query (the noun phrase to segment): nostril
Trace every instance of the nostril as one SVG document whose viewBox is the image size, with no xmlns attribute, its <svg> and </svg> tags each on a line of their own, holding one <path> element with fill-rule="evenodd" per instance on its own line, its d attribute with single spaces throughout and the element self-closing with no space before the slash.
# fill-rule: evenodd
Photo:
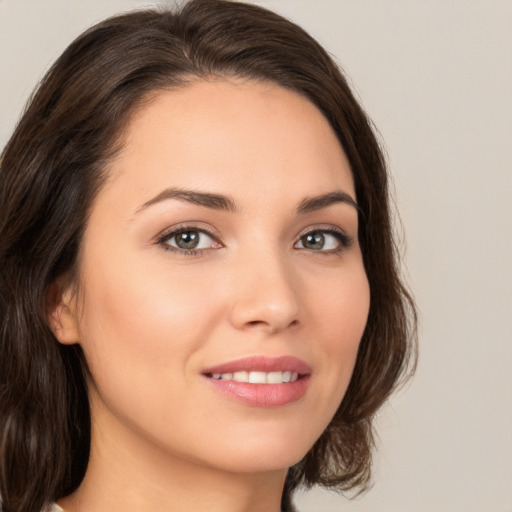
<svg viewBox="0 0 512 512">
<path fill-rule="evenodd" d="M 270 334 L 274 334 L 279 332 L 285 329 L 293 328 L 299 325 L 299 320 L 295 319 L 288 323 L 276 321 L 254 320 L 246 322 L 246 328 L 253 329 L 263 328 Z"/>
</svg>

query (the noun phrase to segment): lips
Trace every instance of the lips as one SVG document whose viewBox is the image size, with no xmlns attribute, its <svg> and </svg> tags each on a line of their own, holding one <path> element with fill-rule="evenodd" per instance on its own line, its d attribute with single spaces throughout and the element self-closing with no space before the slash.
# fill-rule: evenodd
<svg viewBox="0 0 512 512">
<path fill-rule="evenodd" d="M 251 406 L 260 407 L 276 407 L 286 405 L 298 401 L 306 392 L 309 383 L 312 370 L 308 364 L 301 360 L 292 356 L 276 357 L 267 357 L 255 356 L 232 361 L 208 368 L 202 373 L 212 387 L 219 391 L 227 397 Z"/>
<path fill-rule="evenodd" d="M 302 360 L 292 356 L 273 357 L 253 356 L 221 364 L 204 370 L 203 374 L 213 375 L 214 374 L 233 373 L 241 371 L 252 372 L 287 372 L 287 371 L 301 375 L 310 375 L 312 370 L 310 366 Z"/>
</svg>

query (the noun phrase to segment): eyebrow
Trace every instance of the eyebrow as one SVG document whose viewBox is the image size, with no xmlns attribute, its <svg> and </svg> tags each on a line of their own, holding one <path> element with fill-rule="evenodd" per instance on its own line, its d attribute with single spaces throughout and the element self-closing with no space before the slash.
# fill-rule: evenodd
<svg viewBox="0 0 512 512">
<path fill-rule="evenodd" d="M 298 206 L 297 211 L 299 214 L 303 214 L 322 209 L 337 203 L 344 203 L 353 206 L 359 212 L 359 208 L 357 202 L 348 194 L 340 190 L 336 190 L 325 194 L 309 198 L 305 198 Z"/>
<path fill-rule="evenodd" d="M 239 210 L 239 208 L 233 199 L 224 195 L 188 189 L 178 188 L 169 188 L 164 190 L 154 197 L 146 202 L 135 211 L 136 214 L 159 202 L 174 199 L 195 204 L 216 210 L 235 212 Z M 299 203 L 296 210 L 298 214 L 304 214 L 325 208 L 338 203 L 345 203 L 359 210 L 357 203 L 349 194 L 340 190 L 336 190 L 331 192 L 317 196 L 306 198 Z"/>
<path fill-rule="evenodd" d="M 223 195 L 180 188 L 169 188 L 164 190 L 156 196 L 145 203 L 137 209 L 135 213 L 137 213 L 157 203 L 167 200 L 174 199 L 195 204 L 217 210 L 222 210 L 234 212 L 238 209 L 233 199 Z"/>
</svg>

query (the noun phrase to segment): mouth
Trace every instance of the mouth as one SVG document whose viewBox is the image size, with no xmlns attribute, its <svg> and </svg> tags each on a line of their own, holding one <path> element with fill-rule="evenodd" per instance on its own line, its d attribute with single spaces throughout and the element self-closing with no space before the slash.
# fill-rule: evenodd
<svg viewBox="0 0 512 512">
<path fill-rule="evenodd" d="M 283 384 L 297 381 L 299 377 L 305 377 L 297 372 L 285 371 L 275 371 L 271 372 L 255 371 L 238 371 L 231 373 L 223 373 L 205 374 L 209 377 L 218 380 L 226 380 L 245 383 L 258 384 Z"/>
<path fill-rule="evenodd" d="M 228 398 L 255 407 L 278 407 L 296 402 L 302 398 L 306 392 L 308 387 L 312 370 L 308 364 L 297 358 L 289 356 L 273 358 L 256 356 L 237 360 L 206 369 L 202 374 L 211 386 Z"/>
</svg>

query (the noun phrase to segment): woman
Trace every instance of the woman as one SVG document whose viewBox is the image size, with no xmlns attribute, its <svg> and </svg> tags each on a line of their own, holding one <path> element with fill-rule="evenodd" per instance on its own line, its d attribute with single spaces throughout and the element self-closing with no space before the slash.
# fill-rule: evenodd
<svg viewBox="0 0 512 512">
<path fill-rule="evenodd" d="M 115 510 L 201 510 L 266 511 L 292 510 L 291 495 L 298 486 L 318 484 L 344 491 L 363 489 L 369 482 L 372 445 L 372 418 L 402 377 L 411 359 L 415 309 L 399 278 L 390 222 L 385 164 L 370 123 L 327 53 L 299 27 L 261 7 L 214 0 L 193 0 L 178 11 L 138 11 L 106 20 L 81 35 L 61 56 L 43 80 L 2 155 L 0 179 L 0 259 L 1 317 L 0 490 L 6 511 L 60 510 L 55 502 L 68 512 Z"/>
</svg>

